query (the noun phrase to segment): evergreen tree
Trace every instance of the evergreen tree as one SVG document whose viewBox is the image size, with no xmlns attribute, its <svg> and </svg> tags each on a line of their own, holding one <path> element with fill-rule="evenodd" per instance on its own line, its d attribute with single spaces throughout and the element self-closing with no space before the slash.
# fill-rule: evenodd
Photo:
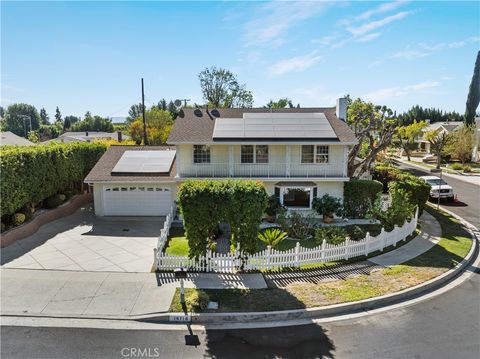
<svg viewBox="0 0 480 359">
<path fill-rule="evenodd" d="M 465 122 L 468 124 L 473 124 L 474 122 L 476 111 L 480 101 L 480 50 L 477 54 L 474 70 L 472 78 L 466 103 Z"/>
<path fill-rule="evenodd" d="M 57 105 L 56 110 L 55 116 L 56 122 L 57 122 L 61 123 L 62 121 L 62 116 L 58 106 Z"/>
<path fill-rule="evenodd" d="M 49 117 L 44 107 L 40 111 L 40 124 L 44 125 L 48 125 L 49 123 Z"/>
</svg>

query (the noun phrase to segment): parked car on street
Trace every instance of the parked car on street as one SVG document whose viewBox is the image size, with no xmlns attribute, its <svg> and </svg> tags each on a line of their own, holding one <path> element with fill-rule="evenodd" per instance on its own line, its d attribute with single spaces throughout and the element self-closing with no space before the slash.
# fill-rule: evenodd
<svg viewBox="0 0 480 359">
<path fill-rule="evenodd" d="M 421 176 L 420 179 L 421 179 L 431 186 L 430 195 L 430 199 L 438 199 L 440 196 L 440 199 L 446 198 L 450 201 L 454 201 L 454 193 L 453 188 L 449 185 L 442 179 L 436 176 Z"/>
<path fill-rule="evenodd" d="M 437 156 L 433 154 L 429 154 L 427 155 L 422 158 L 422 162 L 427 163 L 432 162 L 436 162 L 437 160 Z"/>
</svg>

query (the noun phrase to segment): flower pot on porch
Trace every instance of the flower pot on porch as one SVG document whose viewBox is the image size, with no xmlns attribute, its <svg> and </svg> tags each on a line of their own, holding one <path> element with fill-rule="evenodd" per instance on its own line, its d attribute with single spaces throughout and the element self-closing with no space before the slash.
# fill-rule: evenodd
<svg viewBox="0 0 480 359">
<path fill-rule="evenodd" d="M 328 224 L 331 223 L 332 223 L 333 219 L 333 215 L 328 215 L 324 214 L 323 217 L 323 222 Z"/>
</svg>

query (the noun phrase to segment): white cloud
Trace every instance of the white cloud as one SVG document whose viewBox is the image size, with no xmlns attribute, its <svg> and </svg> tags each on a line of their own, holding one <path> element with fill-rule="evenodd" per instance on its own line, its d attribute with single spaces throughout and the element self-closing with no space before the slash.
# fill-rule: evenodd
<svg viewBox="0 0 480 359">
<path fill-rule="evenodd" d="M 260 7 L 260 11 L 257 17 L 247 22 L 244 28 L 245 31 L 244 38 L 246 46 L 253 45 L 260 45 L 269 44 L 273 46 L 278 46 L 284 43 L 288 30 L 301 22 L 319 15 L 325 10 L 328 4 L 324 2 L 276 2 L 272 1 Z"/>
<path fill-rule="evenodd" d="M 403 96 L 428 89 L 440 86 L 442 84 L 438 81 L 430 81 L 430 80 L 415 84 L 401 87 L 392 87 L 380 89 L 366 94 L 363 96 L 370 101 L 375 102 L 380 102 L 391 98 Z"/>
<path fill-rule="evenodd" d="M 277 76 L 285 74 L 289 72 L 298 72 L 303 71 L 319 62 L 323 57 L 322 55 L 319 55 L 317 51 L 311 53 L 303 56 L 299 56 L 288 59 L 282 60 L 270 66 L 269 69 L 270 74 Z"/>
<path fill-rule="evenodd" d="M 366 11 L 355 18 L 355 20 L 366 20 L 370 18 L 375 15 L 380 14 L 394 10 L 406 3 L 406 1 L 394 1 L 396 2 L 384 3 L 377 7 L 373 9 Z"/>
<path fill-rule="evenodd" d="M 419 43 L 418 46 L 423 49 L 431 51 L 438 51 L 443 50 L 449 48 L 460 48 L 472 43 L 480 42 L 480 37 L 478 36 L 472 36 L 461 40 L 448 43 L 443 43 L 431 44 Z"/>
<path fill-rule="evenodd" d="M 328 36 L 324 36 L 318 39 L 315 39 L 310 42 L 315 43 L 317 43 L 323 45 L 327 45 L 327 46 L 332 44 L 337 40 L 339 36 L 337 35 L 326 35 Z"/>
<path fill-rule="evenodd" d="M 330 92 L 326 87 L 322 86 L 312 86 L 314 87 L 298 88 L 293 89 L 292 93 L 292 97 L 295 101 L 295 103 L 300 102 L 302 106 L 307 106 L 311 104 L 314 106 L 334 106 L 337 99 L 345 95 L 345 93 L 339 93 L 341 92 L 334 93 Z"/>
<path fill-rule="evenodd" d="M 347 30 L 355 36 L 363 35 L 371 31 L 382 27 L 391 23 L 402 19 L 413 13 L 410 11 L 405 11 L 399 12 L 397 14 L 386 17 L 382 19 L 373 21 L 360 25 L 356 27 L 348 27 Z"/>
<path fill-rule="evenodd" d="M 373 40 L 379 37 L 381 34 L 380 32 L 376 32 L 376 33 L 367 34 L 367 35 L 360 37 L 355 40 L 358 42 L 368 42 Z"/>
</svg>

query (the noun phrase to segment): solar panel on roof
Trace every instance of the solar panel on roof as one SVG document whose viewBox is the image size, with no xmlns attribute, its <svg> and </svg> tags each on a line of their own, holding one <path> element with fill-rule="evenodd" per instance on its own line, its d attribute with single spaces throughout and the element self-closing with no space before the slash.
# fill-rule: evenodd
<svg viewBox="0 0 480 359">
<path fill-rule="evenodd" d="M 337 137 L 329 122 L 323 113 L 244 113 L 242 118 L 216 118 L 213 134 L 213 139 L 272 139 L 276 138 L 297 139 L 311 139 L 315 138 L 336 139 Z"/>
<path fill-rule="evenodd" d="M 113 169 L 111 174 L 120 173 L 157 173 L 161 174 L 163 173 L 168 174 L 174 160 L 176 151 L 170 150 L 147 150 L 145 151 L 125 151 L 124 153 Z"/>
</svg>

